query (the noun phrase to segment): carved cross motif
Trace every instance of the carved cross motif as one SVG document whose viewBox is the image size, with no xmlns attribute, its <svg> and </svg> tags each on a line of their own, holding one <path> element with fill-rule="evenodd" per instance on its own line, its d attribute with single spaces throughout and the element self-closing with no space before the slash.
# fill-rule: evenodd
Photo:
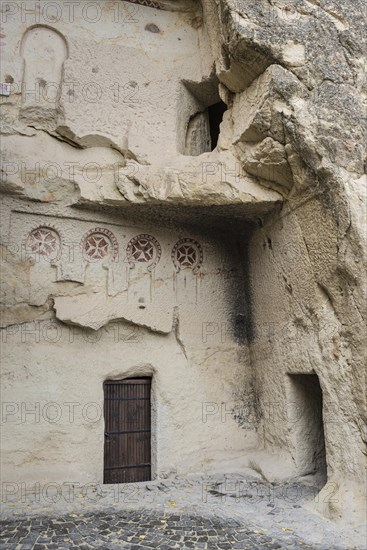
<svg viewBox="0 0 367 550">
<path fill-rule="evenodd" d="M 57 259 L 61 252 L 60 239 L 58 234 L 52 229 L 48 227 L 40 227 L 33 230 L 30 234 L 27 241 L 27 250 L 52 259 Z"/>
<path fill-rule="evenodd" d="M 86 241 L 85 249 L 87 256 L 93 260 L 101 259 L 108 254 L 109 244 L 105 237 L 102 235 L 94 234 L 89 237 Z"/>
<path fill-rule="evenodd" d="M 96 262 L 108 256 L 110 256 L 112 260 L 116 260 L 118 253 L 118 243 L 116 238 L 112 232 L 105 228 L 97 227 L 87 232 L 84 236 L 81 242 L 81 245 L 84 257 L 88 262 Z"/>
<path fill-rule="evenodd" d="M 193 270 L 194 274 L 198 271 L 202 264 L 203 258 L 203 254 L 201 245 L 197 241 L 188 238 L 184 238 L 177 242 L 172 251 L 172 260 L 175 266 L 177 271 L 188 268 Z"/>
<path fill-rule="evenodd" d="M 132 264 L 136 262 L 145 263 L 149 264 L 148 270 L 152 270 L 158 263 L 161 256 L 161 247 L 158 241 L 152 236 L 148 234 L 142 234 L 132 238 L 128 244 L 126 252 L 128 261 Z"/>
<path fill-rule="evenodd" d="M 140 239 L 140 240 L 133 244 L 132 243 L 132 248 L 131 255 L 134 260 L 138 262 L 148 262 L 153 259 L 154 249 L 152 243 L 148 240 L 144 239 Z"/>
<path fill-rule="evenodd" d="M 195 248 L 190 244 L 184 244 L 177 248 L 177 254 L 176 252 L 177 262 L 183 267 L 193 267 L 197 260 L 197 252 Z"/>
</svg>

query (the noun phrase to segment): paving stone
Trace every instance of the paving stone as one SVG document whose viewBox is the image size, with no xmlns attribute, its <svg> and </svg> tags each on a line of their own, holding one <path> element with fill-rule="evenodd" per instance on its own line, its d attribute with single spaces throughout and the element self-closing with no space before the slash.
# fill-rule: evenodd
<svg viewBox="0 0 367 550">
<path fill-rule="evenodd" d="M 15 507 L 8 511 L 8 517 L 4 520 L 1 550 L 59 550 L 77 548 L 81 550 L 151 550 L 234 550 L 261 549 L 270 550 L 278 548 L 289 550 L 341 550 L 363 548 L 365 546 L 336 544 L 335 527 L 306 511 L 305 507 L 277 500 L 276 505 L 260 499 L 249 501 L 227 497 L 220 502 L 214 498 L 205 500 L 202 491 L 203 479 L 194 487 L 197 495 L 193 495 L 193 484 L 178 480 L 176 484 L 166 481 L 167 491 L 161 491 L 154 485 L 145 494 L 149 500 L 130 505 L 122 498 L 116 503 L 114 494 L 92 506 L 88 505 L 89 511 L 77 501 L 72 506 L 50 506 L 47 512 L 39 505 L 42 512 L 37 514 L 37 506 L 32 502 L 32 511 L 28 517 L 23 517 L 28 510 L 21 509 L 21 519 L 13 512 L 20 513 Z M 318 528 L 319 544 L 310 544 L 311 536 Z M 175 510 L 170 508 L 175 501 Z"/>
<path fill-rule="evenodd" d="M 133 510 L 129 512 L 124 512 L 124 518 L 119 518 L 118 511 L 115 517 L 101 511 L 74 518 L 67 517 L 38 519 L 33 516 L 20 522 L 4 521 L 4 532 L 12 537 L 5 537 L 1 550 L 9 550 L 17 548 L 21 550 L 43 550 L 79 548 L 81 550 L 89 550 L 93 548 L 107 548 L 111 550 L 122 548 L 129 550 L 147 550 L 155 548 L 159 550 L 170 550 L 176 548 L 190 550 L 194 549 L 223 550 L 250 548 L 297 548 L 298 538 L 290 536 L 285 547 L 260 533 L 254 533 L 251 526 L 247 527 L 239 521 L 228 518 L 207 518 L 200 515 L 174 514 L 170 516 L 159 511 L 149 510 Z"/>
</svg>

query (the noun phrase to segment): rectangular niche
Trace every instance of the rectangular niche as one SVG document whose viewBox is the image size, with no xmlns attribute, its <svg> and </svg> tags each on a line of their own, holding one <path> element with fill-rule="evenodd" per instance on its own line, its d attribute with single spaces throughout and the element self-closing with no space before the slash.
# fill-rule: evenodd
<svg viewBox="0 0 367 550">
<path fill-rule="evenodd" d="M 200 83 L 196 83 L 185 81 L 181 86 L 177 125 L 178 133 L 178 141 L 177 145 L 179 153 L 189 156 L 198 156 L 204 153 L 212 151 L 216 148 L 219 136 L 220 126 L 224 113 L 227 109 L 227 105 L 220 99 L 217 79 L 211 79 Z"/>
<path fill-rule="evenodd" d="M 323 396 L 318 376 L 315 374 L 292 374 L 288 376 L 289 385 L 287 409 L 287 420 L 290 431 L 295 453 L 295 457 L 297 472 L 298 476 L 315 475 L 318 483 L 324 485 L 327 480 L 327 469 L 325 443 L 323 419 Z"/>
</svg>

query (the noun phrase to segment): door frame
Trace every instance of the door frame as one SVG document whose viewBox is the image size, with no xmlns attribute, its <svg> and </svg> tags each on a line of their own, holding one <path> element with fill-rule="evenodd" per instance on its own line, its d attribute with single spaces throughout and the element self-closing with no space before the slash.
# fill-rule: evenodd
<svg viewBox="0 0 367 550">
<path fill-rule="evenodd" d="M 127 379 L 146 378 L 151 378 L 151 384 L 150 404 L 151 410 L 151 438 L 150 442 L 151 464 L 151 480 L 156 479 L 157 475 L 158 452 L 157 451 L 158 444 L 157 429 L 157 387 L 155 373 L 151 367 L 149 367 L 143 371 L 130 371 L 127 373 L 116 375 L 106 375 L 102 382 L 102 401 L 103 419 L 101 439 L 102 439 L 102 448 L 101 452 L 102 456 L 102 484 L 104 477 L 104 458 L 105 440 L 106 422 L 104 412 L 104 407 L 105 399 L 104 388 L 105 382 L 123 381 Z M 150 483 L 147 481 L 143 483 Z"/>
</svg>

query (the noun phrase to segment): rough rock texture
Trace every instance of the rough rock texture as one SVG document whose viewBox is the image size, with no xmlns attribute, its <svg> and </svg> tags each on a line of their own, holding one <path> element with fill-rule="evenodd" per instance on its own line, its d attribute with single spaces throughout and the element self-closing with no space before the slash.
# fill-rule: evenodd
<svg viewBox="0 0 367 550">
<path fill-rule="evenodd" d="M 366 223 L 364 33 L 362 0 L 205 0 L 201 2 L 156 2 L 154 6 L 100 0 L 97 15 L 75 8 L 72 25 L 66 2 L 60 2 L 61 13 L 51 14 L 43 0 L 26 18 L 21 1 L 4 8 L 4 51 L 1 68 L 3 127 L 2 187 L 4 194 L 2 224 L 4 252 L 4 400 L 16 404 L 70 400 L 70 374 L 76 379 L 72 392 L 76 401 L 103 404 L 102 381 L 107 379 L 153 374 L 155 402 L 153 460 L 154 475 L 251 467 L 274 479 L 315 473 L 323 456 L 328 481 L 318 507 L 332 518 L 363 515 L 363 481 L 365 477 L 365 317 Z M 5 447 L 4 468 L 11 481 L 63 479 L 82 476 L 85 481 L 101 481 L 103 463 L 103 418 L 92 425 L 71 426 L 6 422 L 4 433 L 12 435 Z M 226 105 L 216 150 L 208 152 L 207 109 L 222 100 Z M 121 353 L 116 337 L 102 338 L 100 330 L 116 335 L 111 325 L 141 333 L 134 347 Z M 218 417 L 203 423 L 202 409 L 212 402 L 212 416 L 225 404 L 225 423 Z M 312 402 L 323 414 L 306 423 Z M 298 408 L 297 422 L 288 412 L 294 403 Z M 312 384 L 297 375 L 317 375 Z M 51 437 L 53 451 L 43 448 Z M 74 348 L 83 350 L 76 362 Z"/>
<path fill-rule="evenodd" d="M 235 2 L 221 5 L 219 9 L 223 41 L 222 48 L 226 53 L 223 74 L 217 77 L 237 94 L 234 103 L 234 130 L 246 170 L 262 174 L 271 165 L 271 179 L 279 185 L 289 181 L 289 170 L 294 176 L 281 213 L 259 223 L 248 246 L 250 264 L 254 334 L 249 348 L 262 403 L 274 402 L 284 420 L 286 373 L 318 373 L 324 400 L 324 420 L 328 479 L 336 482 L 342 496 L 334 503 L 325 498 L 324 507 L 333 515 L 342 513 L 344 496 L 353 512 L 359 503 L 350 504 L 350 490 L 354 487 L 356 495 L 365 477 L 365 369 L 366 361 L 365 318 L 366 224 L 365 127 L 366 100 L 363 71 L 363 57 L 365 50 L 363 7 L 360 2 Z M 268 447 L 280 450 L 290 444 L 290 425 L 264 413 L 263 434 Z M 246 117 L 239 117 L 242 101 L 249 106 Z M 262 75 L 257 72 L 262 69 L 260 59 L 269 66 Z M 246 89 L 249 79 L 256 80 Z M 269 154 L 271 142 L 276 143 Z"/>
</svg>

